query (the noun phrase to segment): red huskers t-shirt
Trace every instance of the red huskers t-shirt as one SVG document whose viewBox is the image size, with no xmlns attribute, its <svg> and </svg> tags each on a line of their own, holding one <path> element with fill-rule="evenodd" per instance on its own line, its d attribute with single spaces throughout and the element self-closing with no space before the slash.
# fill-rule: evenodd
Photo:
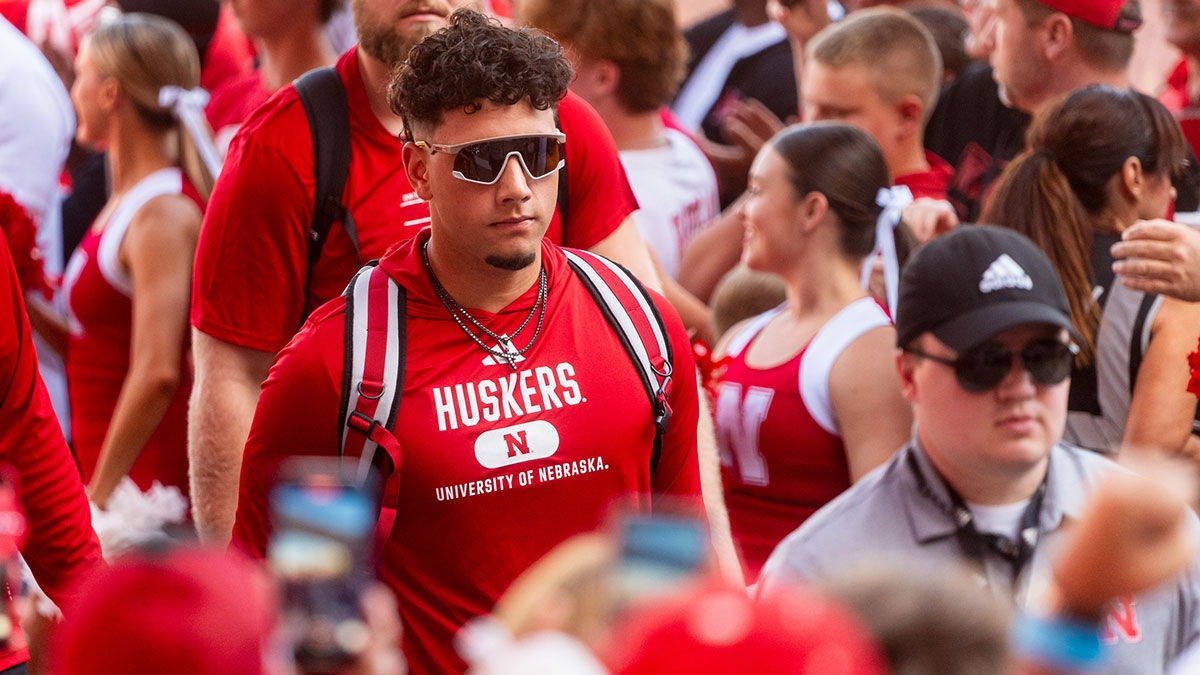
<svg viewBox="0 0 1200 675">
<path fill-rule="evenodd" d="M 549 287 L 542 332 L 514 370 L 491 357 L 464 333 L 434 294 L 417 252 L 424 234 L 397 248 L 380 265 L 407 290 L 405 377 L 395 434 L 403 450 L 395 525 L 382 550 L 380 577 L 396 592 L 404 625 L 405 651 L 413 674 L 459 672 L 466 666 L 453 652 L 452 637 L 465 621 L 487 612 L 516 576 L 567 537 L 599 527 L 616 497 L 632 495 L 638 509 L 651 510 L 650 491 L 688 496 L 700 511 L 696 442 L 697 396 L 694 377 L 677 377 L 669 400 L 673 409 L 656 474 L 649 474 L 654 432 L 649 400 L 632 364 L 594 302 L 557 247 L 544 240 L 542 250 Z M 335 300 L 315 312 L 298 336 L 281 352 L 264 385 L 246 449 L 234 535 L 235 545 L 262 556 L 268 536 L 268 490 L 275 465 L 286 455 L 330 455 L 338 452 L 338 415 L 343 368 L 344 304 Z M 471 314 L 497 333 L 513 331 L 526 317 L 537 295 L 536 285 L 496 315 L 474 310 Z M 694 365 L 681 322 L 661 296 L 654 296 L 672 342 L 675 373 L 692 373 Z M 528 452 L 507 453 L 505 435 L 526 440 Z M 518 350 L 526 345 L 537 318 L 514 341 Z"/>
<path fill-rule="evenodd" d="M 429 209 L 408 184 L 401 160 L 402 142 L 385 130 L 371 110 L 354 48 L 340 58 L 337 67 L 347 91 L 351 132 L 351 161 L 343 201 L 354 217 L 363 260 L 359 259 L 348 236 L 335 224 L 308 279 L 308 232 L 312 217 L 315 185 L 312 143 L 307 117 L 293 86 L 284 87 L 244 122 L 231 143 L 223 171 L 211 197 L 198 245 L 193 290 L 192 325 L 215 338 L 244 347 L 274 352 L 283 347 L 299 328 L 305 314 L 339 294 L 364 261 L 379 258 L 394 244 L 411 236 L 429 222 Z M 596 113 L 570 93 L 559 106 L 560 125 L 567 137 L 568 227 L 563 227 L 557 212 L 546 236 L 553 242 L 577 248 L 590 248 L 613 232 L 637 207 L 610 134 Z"/>
</svg>

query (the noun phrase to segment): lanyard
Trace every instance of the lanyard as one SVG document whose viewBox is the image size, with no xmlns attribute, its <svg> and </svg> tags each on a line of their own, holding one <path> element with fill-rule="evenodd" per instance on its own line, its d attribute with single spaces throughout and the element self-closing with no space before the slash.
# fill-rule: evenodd
<svg viewBox="0 0 1200 675">
<path fill-rule="evenodd" d="M 1030 561 L 1040 536 L 1038 519 L 1046 488 L 1046 477 L 1039 485 L 1032 496 L 1021 517 L 1019 537 L 1015 540 L 996 534 L 979 532 L 975 525 L 973 515 L 960 496 L 943 477 L 942 482 L 950 499 L 949 505 L 933 492 L 921 470 L 914 454 L 910 451 L 907 457 L 907 462 L 922 496 L 931 502 L 955 523 L 957 541 L 964 554 L 982 564 L 985 551 L 990 550 L 1008 562 L 1012 568 L 1012 576 L 1014 584 L 1025 565 Z"/>
</svg>

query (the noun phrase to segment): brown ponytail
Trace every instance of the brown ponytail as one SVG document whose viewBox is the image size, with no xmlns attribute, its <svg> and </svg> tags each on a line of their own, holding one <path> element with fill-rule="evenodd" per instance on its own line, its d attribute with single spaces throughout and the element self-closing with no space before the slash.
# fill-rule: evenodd
<svg viewBox="0 0 1200 675">
<path fill-rule="evenodd" d="M 1159 102 L 1131 90 L 1095 84 L 1076 91 L 1038 112 L 1027 134 L 1029 150 L 1007 167 L 984 210 L 982 221 L 1010 227 L 1028 236 L 1046 252 L 1059 272 L 1069 297 L 1073 322 L 1084 340 L 1078 362 L 1081 366 L 1094 362 L 1094 348 L 1101 312 L 1092 292 L 1091 260 L 1093 232 L 1121 227 L 1110 201 L 1110 183 L 1130 158 L 1138 157 L 1145 174 L 1170 177 L 1180 170 L 1186 153 L 1185 142 L 1177 124 Z"/>
</svg>

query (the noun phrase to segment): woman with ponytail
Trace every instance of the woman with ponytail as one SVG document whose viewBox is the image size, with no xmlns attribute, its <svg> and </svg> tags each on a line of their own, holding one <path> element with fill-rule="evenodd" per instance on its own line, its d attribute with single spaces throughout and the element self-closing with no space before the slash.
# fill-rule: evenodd
<svg viewBox="0 0 1200 675">
<path fill-rule="evenodd" d="M 1065 441 L 1102 452 L 1145 447 L 1175 452 L 1188 451 L 1197 440 L 1191 435 L 1197 400 L 1187 392 L 1187 353 L 1193 348 L 1200 319 L 1200 306 L 1130 290 L 1114 279 L 1110 249 L 1124 230 L 1140 219 L 1165 218 L 1175 196 L 1171 178 L 1185 166 L 1186 143 L 1177 122 L 1156 100 L 1132 91 L 1097 85 L 1080 90 L 1041 111 L 1028 131 L 1028 149 L 1007 167 L 983 211 L 982 221 L 1010 227 L 1031 238 L 1047 253 L 1059 272 L 1070 301 L 1072 319 L 1082 339 L 1071 381 Z"/>
<path fill-rule="evenodd" d="M 753 582 L 773 547 L 814 512 L 887 458 L 911 436 L 911 413 L 902 395 L 894 361 L 896 335 L 886 310 L 865 292 L 861 279 L 864 258 L 874 251 L 878 228 L 890 240 L 899 208 L 883 208 L 892 202 L 891 178 L 880 148 L 868 134 L 850 125 L 820 123 L 786 128 L 765 145 L 751 168 L 747 197 L 741 211 L 745 234 L 743 261 L 749 268 L 778 275 L 784 282 L 787 300 L 781 306 L 732 327 L 715 350 L 728 362 L 718 384 L 715 423 L 721 454 L 726 499 L 733 534 L 744 554 L 748 582 Z"/>
<path fill-rule="evenodd" d="M 204 202 L 218 167 L 203 118 L 204 93 L 198 89 L 200 64 L 192 42 L 179 26 L 168 20 L 145 14 L 127 14 L 102 23 L 81 45 L 76 63 L 77 77 L 70 93 L 78 116 L 77 139 L 82 143 L 107 150 L 111 196 L 69 262 L 65 276 L 69 310 L 67 367 L 75 450 L 90 499 L 101 508 L 125 475 L 145 490 L 155 481 L 187 491 L 186 408 L 192 380 L 188 358 L 188 321 L 191 273 Z"/>
</svg>

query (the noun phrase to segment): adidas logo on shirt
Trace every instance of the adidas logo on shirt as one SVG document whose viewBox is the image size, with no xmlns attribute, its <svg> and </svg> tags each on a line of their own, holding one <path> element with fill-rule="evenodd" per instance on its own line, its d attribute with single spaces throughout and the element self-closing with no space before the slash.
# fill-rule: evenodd
<svg viewBox="0 0 1200 675">
<path fill-rule="evenodd" d="M 1002 254 L 984 271 L 979 286 L 980 291 L 985 294 L 997 290 L 1008 288 L 1019 288 L 1031 290 L 1033 285 L 1030 276 L 1008 254 Z"/>
</svg>

